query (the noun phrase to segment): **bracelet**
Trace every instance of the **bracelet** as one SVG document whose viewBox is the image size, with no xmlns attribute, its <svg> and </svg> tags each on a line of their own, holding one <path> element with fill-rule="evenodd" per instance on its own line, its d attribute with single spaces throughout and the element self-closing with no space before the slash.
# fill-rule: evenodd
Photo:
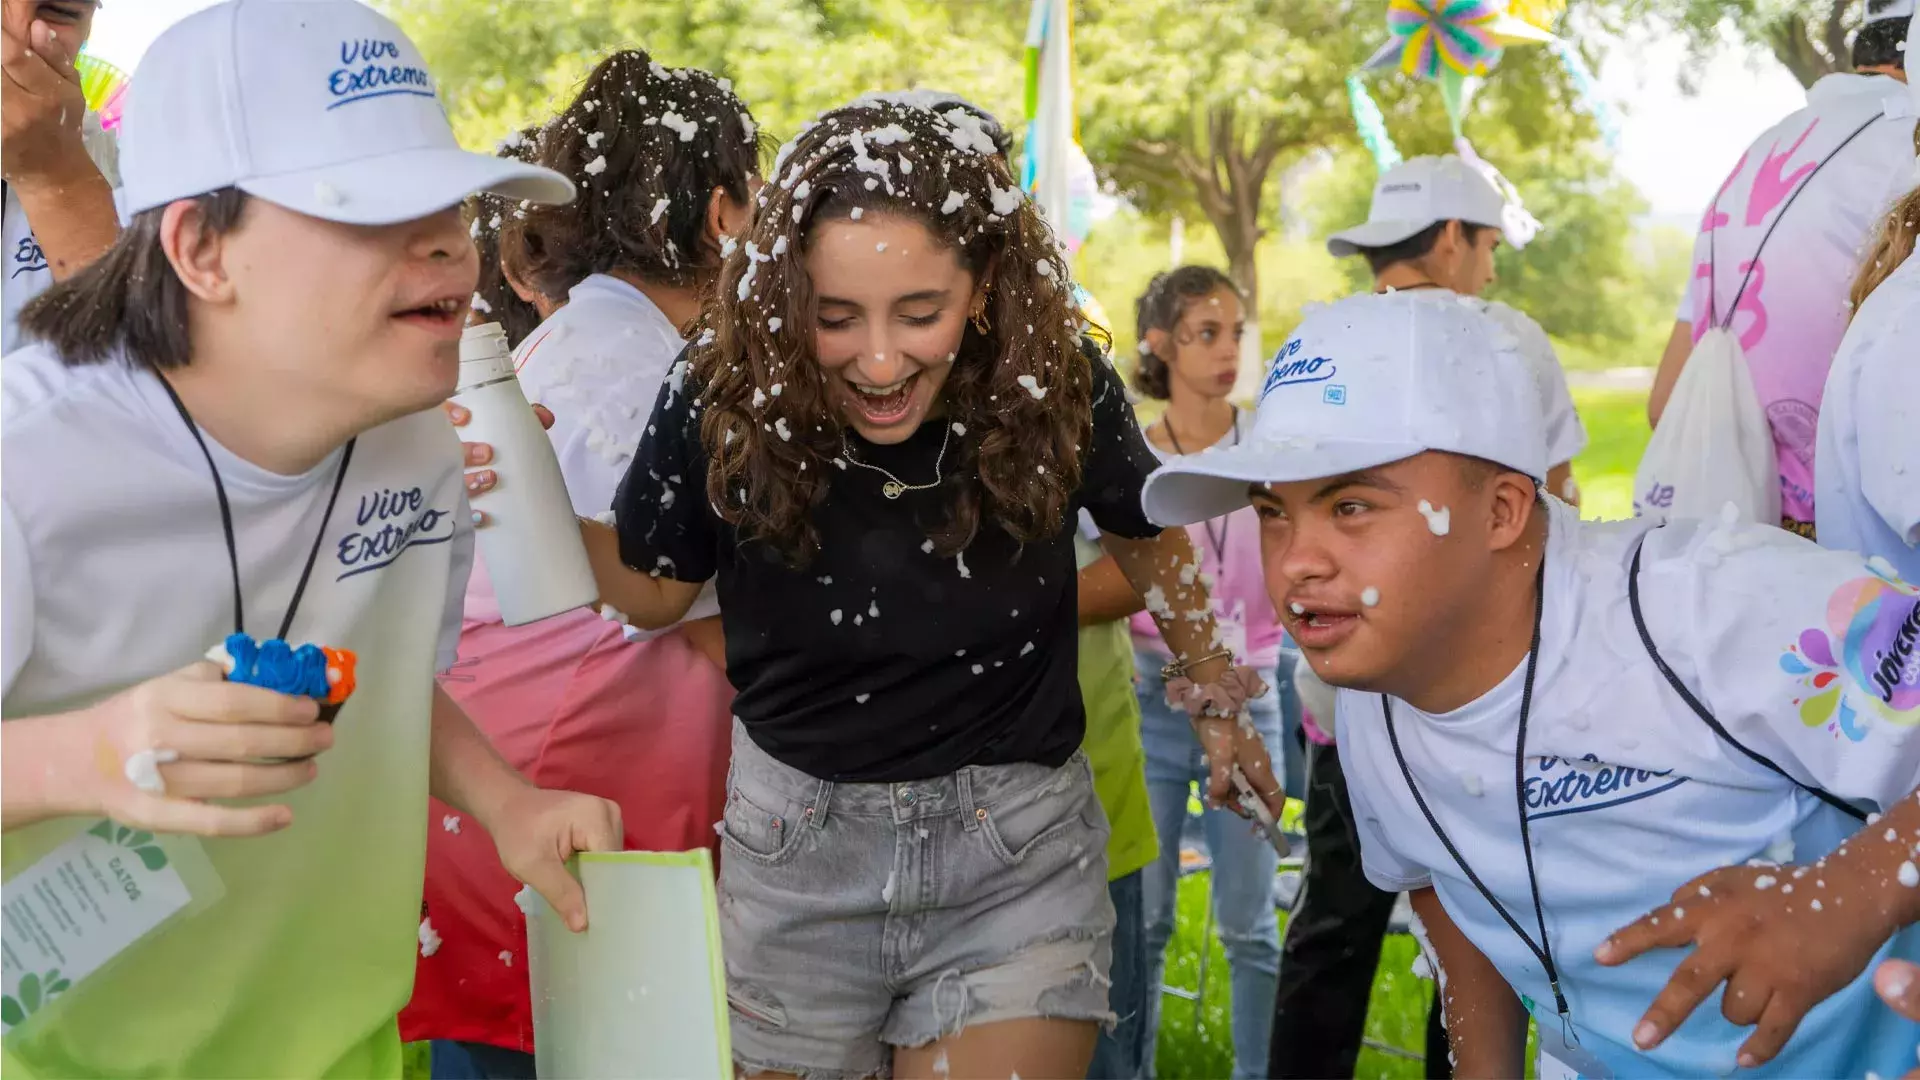
<svg viewBox="0 0 1920 1080">
<path fill-rule="evenodd" d="M 1169 706 L 1185 712 L 1192 722 L 1240 717 L 1248 700 L 1264 695 L 1269 689 L 1252 668 L 1232 665 L 1220 679 L 1204 684 L 1196 684 L 1184 675 L 1175 676 L 1166 682 L 1166 699 Z"/>
<path fill-rule="evenodd" d="M 1161 676 L 1164 682 L 1186 677 L 1190 668 L 1217 659 L 1233 660 L 1233 655 L 1230 650 L 1222 648 L 1189 661 L 1174 658 L 1161 669 Z"/>
</svg>

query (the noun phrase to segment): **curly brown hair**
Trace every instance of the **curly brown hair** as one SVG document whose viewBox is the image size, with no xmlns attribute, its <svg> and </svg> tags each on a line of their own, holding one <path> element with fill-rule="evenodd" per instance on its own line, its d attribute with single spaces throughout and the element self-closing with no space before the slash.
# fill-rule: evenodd
<svg viewBox="0 0 1920 1080">
<path fill-rule="evenodd" d="M 506 332 L 509 347 L 516 347 L 543 320 L 535 305 L 519 297 L 506 277 L 501 246 L 501 236 L 505 223 L 516 211 L 516 201 L 487 193 L 479 193 L 468 197 L 462 209 L 480 257 L 480 275 L 475 291 L 473 322 L 498 322 Z M 537 162 L 542 130 L 537 124 L 513 132 L 496 147 L 496 156 L 531 163 Z"/>
<path fill-rule="evenodd" d="M 716 187 L 744 206 L 759 168 L 760 146 L 757 124 L 726 81 L 696 68 L 666 68 L 639 49 L 612 52 L 591 71 L 571 104 L 546 125 L 539 147 L 539 163 L 572 177 L 578 189 L 575 200 L 564 205 L 528 207 L 508 218 L 501 240 L 517 275 L 545 296 L 562 297 L 588 275 L 626 268 L 647 281 L 675 287 L 701 284 L 714 276 L 721 254 L 705 235 L 709 200 Z"/>
<path fill-rule="evenodd" d="M 958 105 L 928 109 L 888 102 L 860 102 L 825 113 L 781 150 L 741 247 L 726 260 L 717 290 L 702 316 L 707 329 L 692 348 L 692 371 L 705 407 L 700 438 L 710 460 L 707 482 L 709 502 L 743 537 L 765 542 L 797 566 L 818 551 L 819 535 L 811 518 L 844 463 L 845 431 L 815 349 L 816 301 L 804 262 L 815 225 L 870 213 L 914 219 L 957 256 L 985 289 L 988 330 L 967 325 L 941 392 L 945 422 L 956 426 L 943 484 L 948 506 L 946 521 L 928 526 L 935 550 L 948 557 L 967 548 L 987 516 L 1022 544 L 1056 535 L 1066 522 L 1090 437 L 1092 372 L 1078 345 L 1086 320 L 1073 299 L 1065 260 L 1052 232 L 1011 178 L 980 118 Z"/>
</svg>

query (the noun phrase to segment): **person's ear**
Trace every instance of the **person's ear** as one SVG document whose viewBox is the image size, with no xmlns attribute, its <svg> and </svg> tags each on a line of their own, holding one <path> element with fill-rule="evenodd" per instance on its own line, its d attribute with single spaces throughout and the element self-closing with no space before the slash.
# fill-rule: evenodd
<svg viewBox="0 0 1920 1080">
<path fill-rule="evenodd" d="M 1517 472 L 1503 470 L 1488 480 L 1490 525 L 1488 540 L 1490 549 L 1497 551 L 1509 549 L 1522 540 L 1534 513 L 1538 510 L 1537 485 L 1532 478 Z"/>
<path fill-rule="evenodd" d="M 226 264 L 228 256 L 228 236 L 219 235 L 209 227 L 203 206 L 196 200 L 186 199 L 173 202 L 163 209 L 159 237 L 162 250 L 176 275 L 191 295 L 211 304 L 231 304 L 236 292 Z"/>
<path fill-rule="evenodd" d="M 705 215 L 704 240 L 717 251 L 722 247 L 724 238 L 739 236 L 747 227 L 751 214 L 749 204 L 733 200 L 723 187 L 715 186 L 710 193 Z"/>
<path fill-rule="evenodd" d="M 997 269 L 998 255 L 989 258 L 988 262 L 974 282 L 974 288 L 969 303 L 968 311 L 970 317 L 984 316 L 990 321 L 992 316 L 988 309 L 992 299 L 991 284 Z"/>
<path fill-rule="evenodd" d="M 501 262 L 501 269 L 504 280 L 517 297 L 525 303 L 538 305 L 543 298 L 541 293 L 526 282 L 516 270 L 512 262 L 503 258 Z"/>
<path fill-rule="evenodd" d="M 1148 330 L 1145 340 L 1146 352 L 1158 359 L 1163 363 L 1170 364 L 1175 351 L 1171 336 L 1165 329 L 1156 327 Z"/>
</svg>

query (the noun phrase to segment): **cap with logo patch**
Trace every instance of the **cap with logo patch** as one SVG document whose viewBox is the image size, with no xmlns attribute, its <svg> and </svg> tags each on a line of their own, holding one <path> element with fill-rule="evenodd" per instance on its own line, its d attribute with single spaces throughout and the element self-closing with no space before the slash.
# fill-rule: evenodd
<svg viewBox="0 0 1920 1080">
<path fill-rule="evenodd" d="M 573 197 L 573 183 L 553 170 L 460 149 L 418 49 L 391 20 L 356 0 L 229 0 L 185 17 L 154 40 L 129 84 L 118 141 L 123 185 L 116 197 L 123 223 L 139 212 L 230 186 L 309 216 L 350 224 L 381 225 L 416 219 L 456 205 L 476 190 L 541 203 L 565 203 Z"/>
<path fill-rule="evenodd" d="M 1455 303 L 1404 293 L 1354 296 L 1311 310 L 1270 364 L 1249 436 L 1238 444 L 1171 460 L 1149 476 L 1142 501 L 1149 519 L 1164 525 L 1183 525 L 1219 517 L 1248 504 L 1248 485 L 1330 478 L 1403 460 L 1431 450 L 1481 458 L 1544 481 L 1548 454 L 1536 376 L 1511 333 L 1469 302 Z"/>
<path fill-rule="evenodd" d="M 1452 220 L 1500 229 L 1507 242 L 1517 249 L 1524 248 L 1538 232 L 1541 224 L 1522 208 L 1517 191 L 1488 163 L 1451 154 L 1410 158 L 1382 174 L 1376 185 L 1367 222 L 1328 237 L 1327 251 L 1339 258 L 1399 243 L 1440 222 Z"/>
</svg>

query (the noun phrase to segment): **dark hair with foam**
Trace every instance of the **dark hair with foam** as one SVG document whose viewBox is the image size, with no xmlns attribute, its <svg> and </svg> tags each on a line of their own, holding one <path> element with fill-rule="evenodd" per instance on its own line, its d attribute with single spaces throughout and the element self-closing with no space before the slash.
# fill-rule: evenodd
<svg viewBox="0 0 1920 1080">
<path fill-rule="evenodd" d="M 696 68 L 665 68 L 642 51 L 629 49 L 608 55 L 589 75 L 572 103 L 544 129 L 538 162 L 572 177 L 578 188 L 576 199 L 566 205 L 527 207 L 507 218 L 502 242 L 511 252 L 516 276 L 545 295 L 558 298 L 590 274 L 626 270 L 645 280 L 675 287 L 711 281 L 722 256 L 705 232 L 711 194 L 717 189 L 744 206 L 759 163 L 759 129 L 728 83 Z"/>
<path fill-rule="evenodd" d="M 843 423 L 815 350 L 816 303 L 805 259 L 821 222 L 889 214 L 918 222 L 961 261 L 985 290 L 987 329 L 967 325 L 942 391 L 946 412 L 940 421 L 964 430 L 948 450 L 947 520 L 929 525 L 929 537 L 946 557 L 962 550 L 988 521 L 1025 543 L 1056 535 L 1069 515 L 1091 429 L 1092 370 L 1079 345 L 1084 318 L 1073 300 L 1065 260 L 1052 233 L 1010 175 L 983 120 L 963 106 L 928 109 L 871 101 L 826 112 L 781 150 L 741 248 L 728 258 L 692 354 L 692 369 L 704 406 L 700 434 L 710 460 L 706 496 L 723 518 L 799 565 L 819 548 L 811 513 L 825 498 L 843 448 Z"/>
<path fill-rule="evenodd" d="M 1223 288 L 1239 296 L 1239 290 L 1227 275 L 1212 266 L 1185 265 L 1156 275 L 1136 302 L 1136 331 L 1139 355 L 1134 380 L 1135 388 L 1144 395 L 1159 400 L 1170 399 L 1170 371 L 1166 358 L 1153 353 L 1148 342 L 1148 331 L 1157 329 L 1173 335 L 1190 302 L 1202 299 Z"/>
<path fill-rule="evenodd" d="M 1905 70 L 1904 44 L 1908 35 L 1909 21 L 1903 17 L 1868 22 L 1858 30 L 1851 47 L 1850 65 L 1853 69 L 1886 68 Z"/>
<path fill-rule="evenodd" d="M 463 210 L 469 222 L 469 231 L 479 252 L 480 274 L 475 293 L 473 323 L 498 322 L 505 332 L 510 347 L 516 347 L 542 321 L 538 309 L 515 292 L 506 276 L 501 236 L 505 221 L 517 211 L 517 201 L 486 193 L 470 196 Z M 497 156 L 529 163 L 537 161 L 541 128 L 535 124 L 509 135 L 496 149 Z"/>
</svg>

